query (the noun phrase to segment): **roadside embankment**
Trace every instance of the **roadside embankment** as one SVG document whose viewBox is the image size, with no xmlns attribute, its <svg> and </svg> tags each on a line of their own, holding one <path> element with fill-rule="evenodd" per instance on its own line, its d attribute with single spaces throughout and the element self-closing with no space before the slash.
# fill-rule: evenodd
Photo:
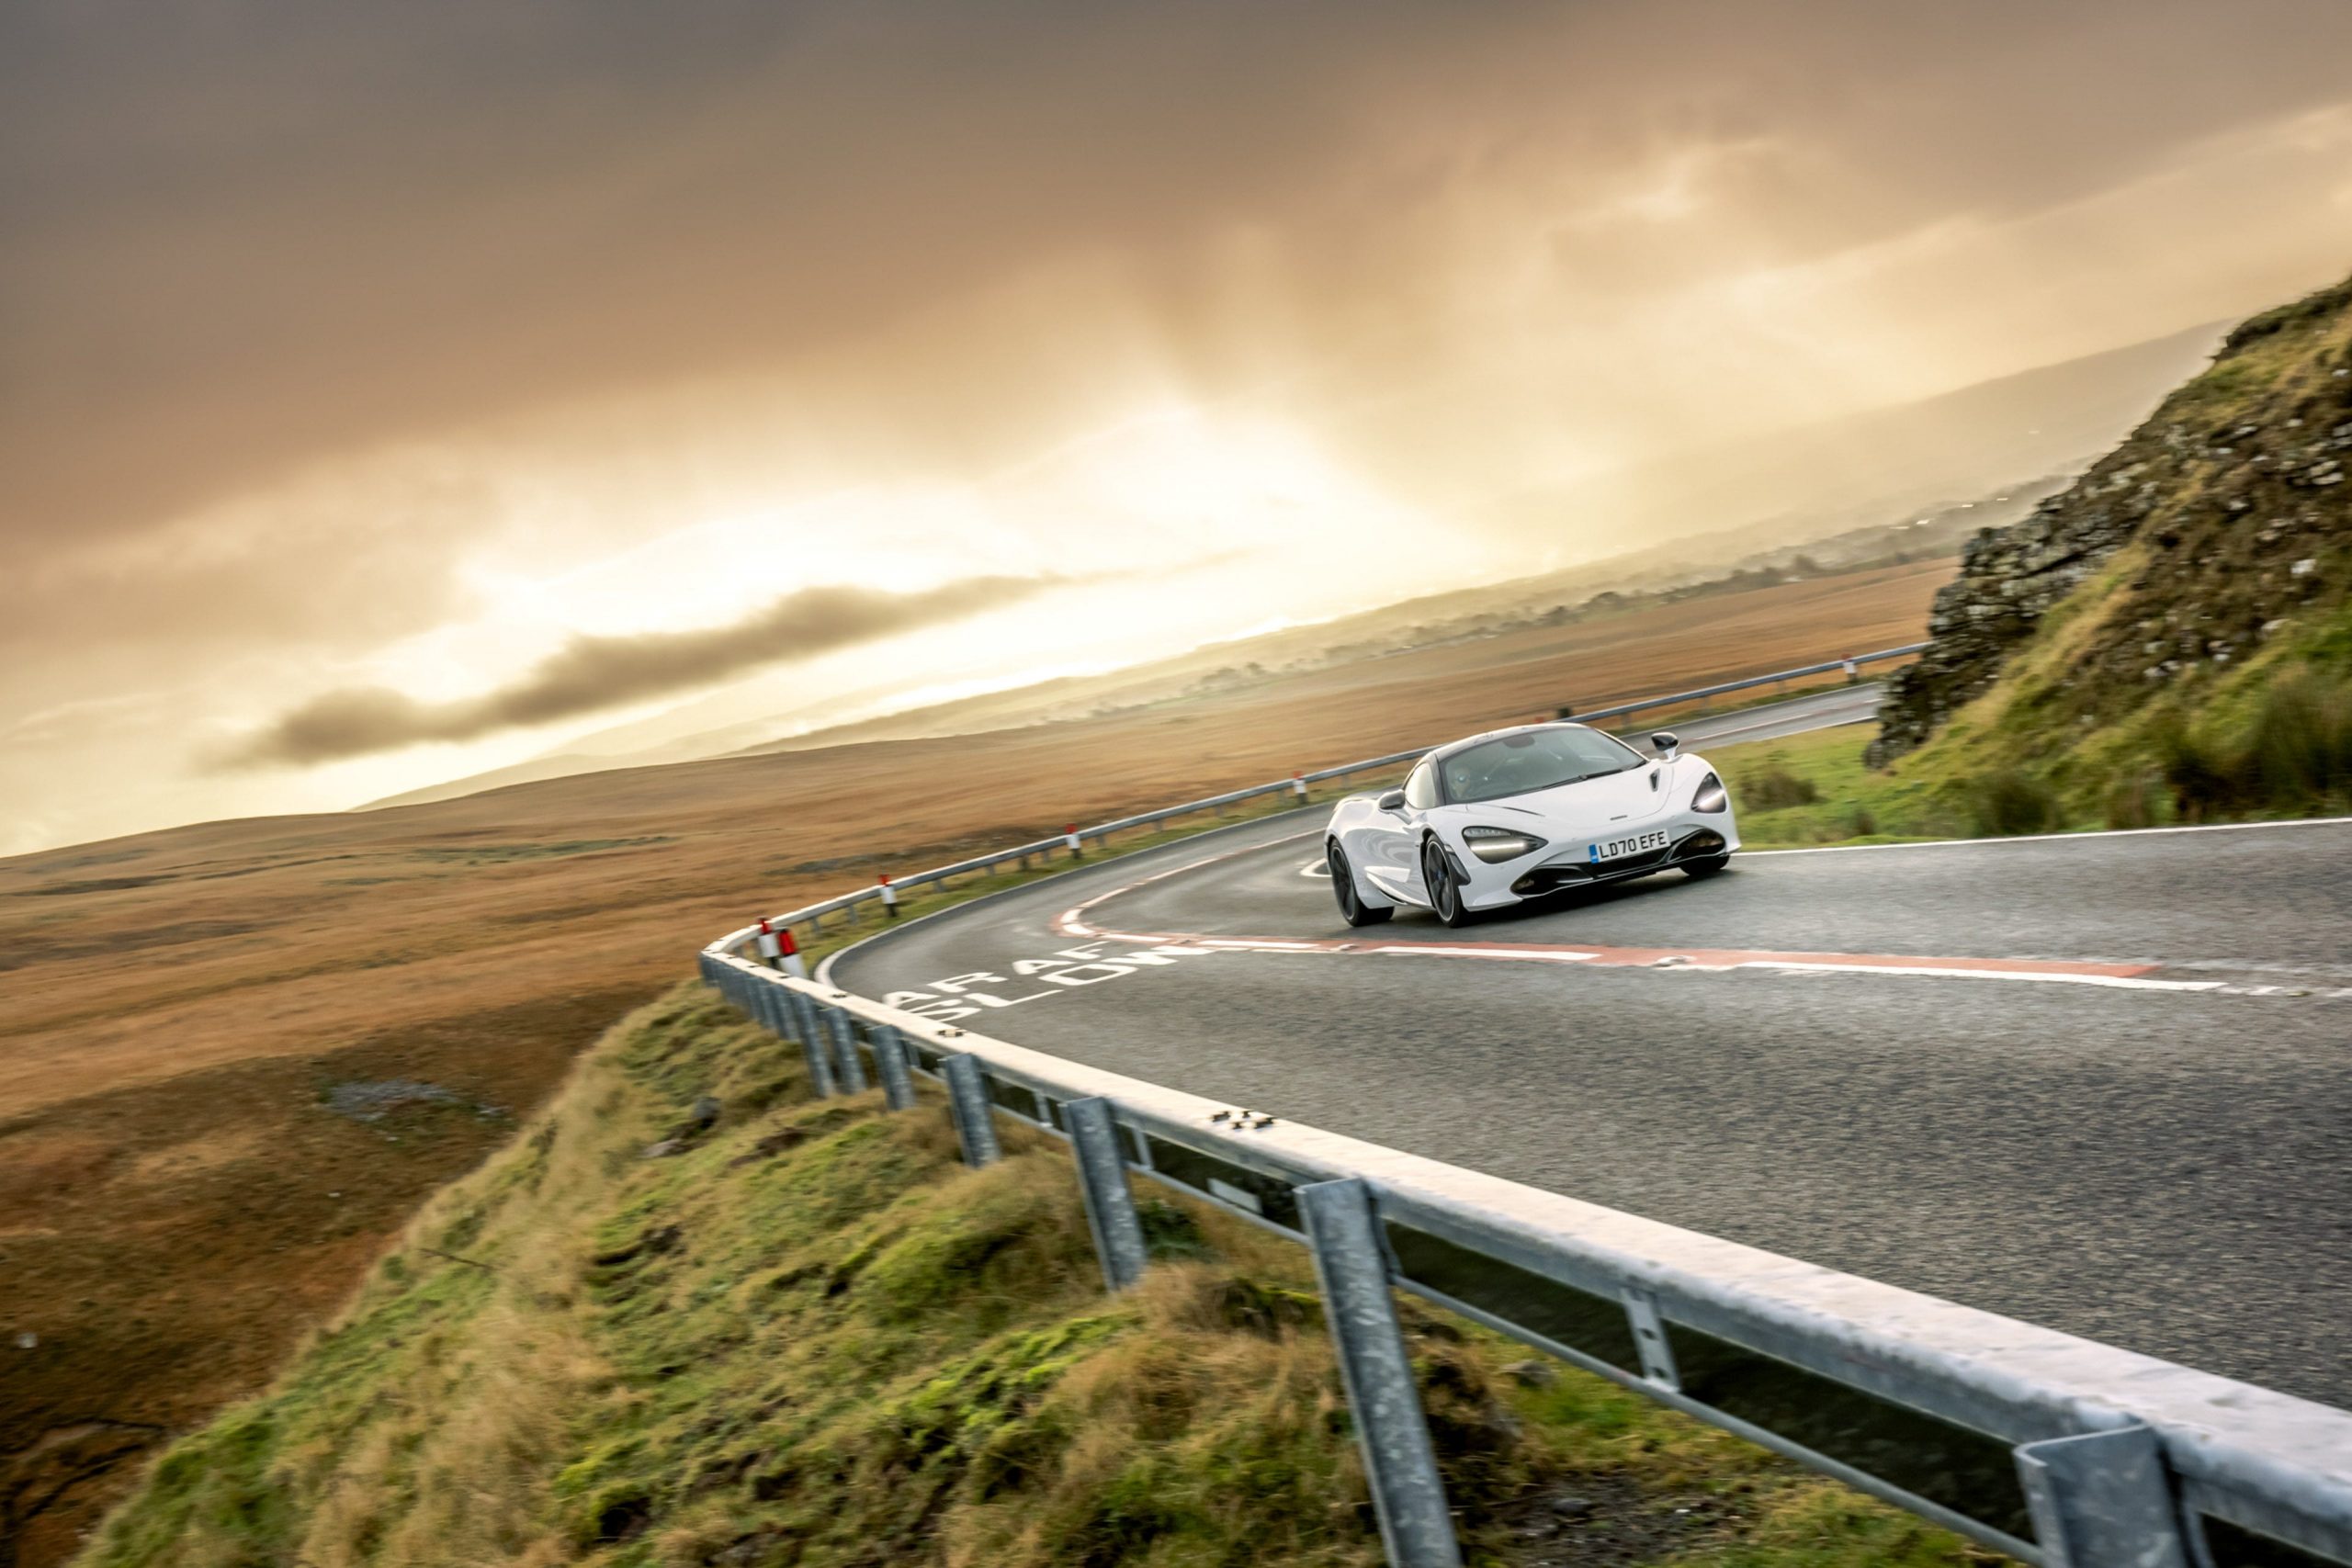
<svg viewBox="0 0 2352 1568">
<path fill-rule="evenodd" d="M 616 1564 L 1374 1564 L 1380 1551 L 1306 1256 L 1283 1240 L 1139 1190 L 1157 1264 L 1136 1291 L 1105 1297 L 1067 1157 L 1053 1141 L 1006 1127 L 1010 1158 L 981 1172 L 963 1169 L 938 1103 L 890 1117 L 875 1096 L 809 1102 L 794 1054 L 696 988 L 682 987 L 632 1015 L 584 1056 L 558 1097 L 501 1154 L 435 1198 L 273 1388 L 173 1445 L 84 1554 L 89 1565 Z M 1470 1325 L 1408 1305 L 1407 1327 L 1452 1498 L 1476 1560 L 1496 1563 L 1939 1564 L 1987 1560 L 1964 1543 L 1600 1381 L 1543 1362 Z"/>
</svg>

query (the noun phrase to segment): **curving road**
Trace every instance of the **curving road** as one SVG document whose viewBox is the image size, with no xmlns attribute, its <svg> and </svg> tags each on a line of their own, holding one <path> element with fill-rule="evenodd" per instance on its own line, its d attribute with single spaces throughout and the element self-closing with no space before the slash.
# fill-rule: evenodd
<svg viewBox="0 0 2352 1568">
<path fill-rule="evenodd" d="M 2352 822 L 1751 854 L 1708 884 L 1658 876 L 1449 931 L 1421 914 L 1351 932 L 1316 869 L 1320 808 L 1101 864 L 918 922 L 839 955 L 834 983 L 1029 1046 L 2352 1408 Z"/>
</svg>

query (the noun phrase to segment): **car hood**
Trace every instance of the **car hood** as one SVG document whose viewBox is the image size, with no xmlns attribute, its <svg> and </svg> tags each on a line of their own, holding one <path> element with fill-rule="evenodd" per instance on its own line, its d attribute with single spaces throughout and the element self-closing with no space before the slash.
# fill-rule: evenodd
<svg viewBox="0 0 2352 1568">
<path fill-rule="evenodd" d="M 1586 833 L 1598 833 L 1615 824 L 1635 822 L 1666 810 L 1674 784 L 1671 771 L 1651 764 L 1567 785 L 1464 807 L 1465 813 L 1489 812 L 1497 825 L 1507 825 L 1516 817 L 1531 814 L 1547 822 Z M 1650 782 L 1653 773 L 1660 774 L 1655 789 Z"/>
</svg>

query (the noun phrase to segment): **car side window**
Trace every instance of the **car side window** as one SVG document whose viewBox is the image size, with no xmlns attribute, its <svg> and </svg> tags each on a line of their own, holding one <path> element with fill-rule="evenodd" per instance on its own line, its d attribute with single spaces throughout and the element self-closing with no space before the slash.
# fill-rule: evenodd
<svg viewBox="0 0 2352 1568">
<path fill-rule="evenodd" d="M 1404 793 L 1408 806 L 1417 809 L 1427 809 L 1437 804 L 1437 790 L 1434 770 L 1429 761 L 1424 761 L 1414 768 L 1404 785 Z"/>
</svg>

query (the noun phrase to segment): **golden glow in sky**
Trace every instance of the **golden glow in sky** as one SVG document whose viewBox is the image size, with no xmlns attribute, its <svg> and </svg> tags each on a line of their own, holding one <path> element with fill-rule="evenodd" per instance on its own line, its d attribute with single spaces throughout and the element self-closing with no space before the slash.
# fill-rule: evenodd
<svg viewBox="0 0 2352 1568">
<path fill-rule="evenodd" d="M 2352 13 L 2328 0 L 1906 7 L 1838 4 L 1082 7 L 622 6 L 303 6 L 268 1 L 226 20 L 26 7 L 0 24 L 0 852 L 211 816 L 335 807 L 567 748 L 651 744 L 758 720 L 773 728 L 1171 653 L 1202 641 L 1804 513 L 1956 499 L 2073 457 L 1999 422 L 1997 388 L 1882 439 L 1878 413 L 2251 311 L 2335 278 L 2352 259 Z"/>
</svg>

